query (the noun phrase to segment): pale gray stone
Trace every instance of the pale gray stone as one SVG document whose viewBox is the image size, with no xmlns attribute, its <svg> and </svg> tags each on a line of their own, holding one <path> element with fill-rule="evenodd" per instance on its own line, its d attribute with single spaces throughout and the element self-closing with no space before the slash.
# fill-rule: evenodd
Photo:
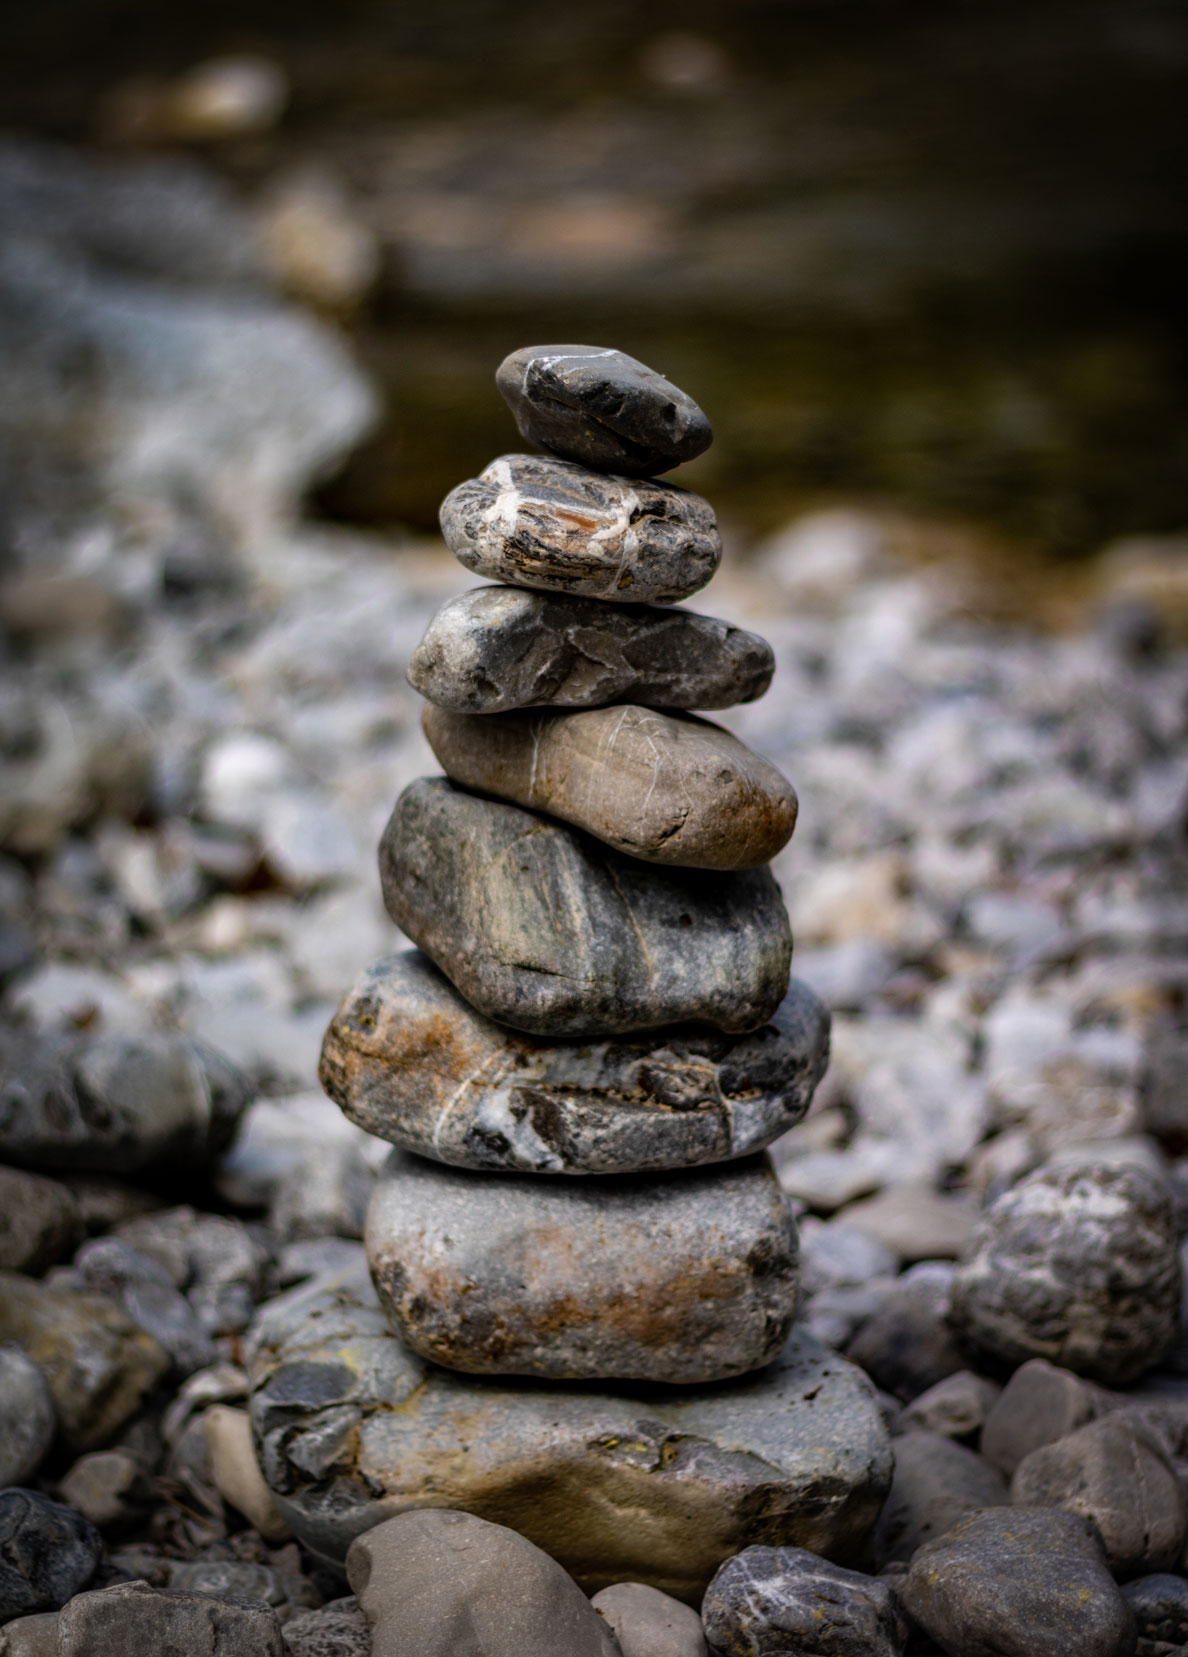
<svg viewBox="0 0 1188 1657">
<path fill-rule="evenodd" d="M 630 1578 L 695 1603 L 724 1558 L 759 1540 L 806 1546 L 842 1559 L 859 1555 L 892 1476 L 890 1445 L 870 1383 L 857 1369 L 797 1331 L 776 1364 L 750 1377 L 709 1388 L 649 1390 L 641 1396 L 461 1376 L 417 1359 L 388 1328 L 364 1268 L 297 1289 L 262 1311 L 249 1338 L 253 1419 L 265 1474 L 300 1541 L 323 1558 L 340 1561 L 353 1537 L 394 1514 L 430 1500 L 514 1527 L 548 1551 L 590 1592 Z"/>
<path fill-rule="evenodd" d="M 670 1175 L 558 1181 L 528 1176 L 454 1170 L 394 1150 L 379 1177 L 368 1217 L 365 1243 L 375 1285 L 395 1331 L 421 1357 L 473 1374 L 517 1374 L 583 1380 L 614 1378 L 689 1383 L 734 1377 L 772 1361 L 787 1341 L 798 1298 L 796 1231 L 767 1158 Z"/>
<path fill-rule="evenodd" d="M 510 454 L 493 461 L 478 477 L 458 485 L 443 501 L 439 519 L 448 548 L 465 567 L 482 576 L 507 584 L 611 600 L 670 603 L 689 597 L 711 580 L 721 558 L 721 545 L 715 514 L 703 498 L 670 484 L 597 474 L 579 465 L 550 457 Z"/>
<path fill-rule="evenodd" d="M 114 1529 L 133 1523 L 146 1512 L 150 1490 L 142 1468 L 136 1458 L 121 1448 L 92 1452 L 78 1459 L 61 1480 L 58 1491 L 64 1501 L 102 1531 Z"/>
<path fill-rule="evenodd" d="M 1095 1389 L 1081 1378 L 1042 1359 L 1032 1359 L 1016 1368 L 988 1416 L 980 1440 L 981 1453 L 1008 1478 L 1031 1451 L 1062 1439 L 1093 1418 L 1097 1409 Z"/>
<path fill-rule="evenodd" d="M 212 1657 L 285 1657 L 280 1624 L 273 1608 L 251 1600 L 236 1600 L 183 1591 L 158 1592 L 145 1581 L 133 1581 L 78 1595 L 59 1614 L 58 1657 L 128 1657 L 128 1652 L 187 1652 Z"/>
<path fill-rule="evenodd" d="M 1003 1390 L 998 1384 L 971 1371 L 963 1370 L 945 1378 L 923 1392 L 903 1409 L 901 1419 L 905 1427 L 922 1428 L 961 1441 L 971 1439 L 980 1433 Z"/>
<path fill-rule="evenodd" d="M 24 1484 L 36 1472 L 52 1443 L 56 1424 L 54 1405 L 46 1380 L 38 1365 L 17 1345 L 0 1345 L 0 1488 Z"/>
<path fill-rule="evenodd" d="M 58 1612 L 47 1612 L 17 1618 L 0 1628 L 0 1657 L 57 1657 L 58 1651 L 57 1636 Z"/>
<path fill-rule="evenodd" d="M 670 1596 L 642 1583 L 624 1582 L 602 1589 L 592 1597 L 591 1604 L 605 1619 L 618 1644 L 621 1657 L 708 1657 L 701 1619 L 695 1610 Z"/>
<path fill-rule="evenodd" d="M 623 1034 L 684 1022 L 705 1022 L 729 1031 L 755 1030 L 771 1017 L 788 989 L 792 936 L 779 889 L 768 868 L 724 874 L 651 867 L 623 855 L 559 822 L 460 790 L 443 778 L 421 778 L 402 791 L 380 842 L 380 870 L 385 904 L 392 918 L 481 1013 L 515 1028 L 553 1037 Z"/>
<path fill-rule="evenodd" d="M 705 1630 L 713 1650 L 737 1657 L 900 1657 L 906 1632 L 894 1595 L 884 1581 L 838 1565 L 800 1548 L 753 1546 L 726 1562 L 710 1584 L 701 1609 Z"/>
<path fill-rule="evenodd" d="M 1041 1169 L 1001 1196 L 981 1220 L 959 1265 L 953 1286 L 951 1316 L 956 1329 L 988 1351 L 1015 1364 L 1039 1356 L 1107 1384 L 1123 1384 L 1154 1365 L 1174 1345 L 1180 1323 L 1181 1271 L 1172 1206 L 1167 1189 L 1141 1169 L 1087 1164 L 1065 1169 Z"/>
<path fill-rule="evenodd" d="M 372 1657 L 458 1657 L 467 1650 L 498 1657 L 620 1657 L 612 1633 L 574 1581 L 557 1561 L 516 1531 L 467 1512 L 432 1508 L 391 1517 L 354 1540 L 347 1557 L 347 1577 L 372 1628 Z"/>
<path fill-rule="evenodd" d="M 608 1174 L 680 1168 L 727 1160 L 764 1147 L 803 1115 L 828 1061 L 829 1019 L 817 998 L 795 979 L 770 1022 L 751 1034 L 726 1036 L 707 1028 L 668 1029 L 643 1037 L 578 1044 L 529 1037 L 495 1024 L 474 1010 L 424 955 L 411 951 L 383 958 L 359 977 L 327 1029 L 320 1070 L 321 1084 L 354 1123 L 381 1138 L 453 1166 L 561 1174 Z"/>
<path fill-rule="evenodd" d="M 477 715 L 454 713 L 429 704 L 423 712 L 423 730 L 443 770 L 459 784 L 562 819 L 632 857 L 660 865 L 718 870 L 750 869 L 769 862 L 788 842 L 796 825 L 797 797 L 791 785 L 777 769 L 720 727 L 690 715 L 674 715 L 632 705 L 585 710 Z"/>
<path fill-rule="evenodd" d="M 773 649 L 761 637 L 718 619 L 685 610 L 549 594 L 514 587 L 491 586 L 473 589 L 448 601 L 435 615 L 410 661 L 406 677 L 418 692 L 436 705 L 462 713 L 489 714 L 536 706 L 589 707 L 624 701 L 662 708 L 716 709 L 753 701 L 768 690 L 774 667 Z"/>
<path fill-rule="evenodd" d="M 512 412 L 521 436 L 555 454 L 597 470 L 643 477 L 664 472 L 701 454 L 713 441 L 709 422 L 692 398 L 654 370 L 622 351 L 585 345 L 523 346 L 504 359 L 496 373 L 496 384 Z"/>
</svg>

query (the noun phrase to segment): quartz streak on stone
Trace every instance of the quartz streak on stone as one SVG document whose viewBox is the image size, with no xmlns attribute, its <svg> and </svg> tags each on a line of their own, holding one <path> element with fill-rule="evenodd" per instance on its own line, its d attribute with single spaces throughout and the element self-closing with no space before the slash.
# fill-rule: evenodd
<svg viewBox="0 0 1188 1657">
<path fill-rule="evenodd" d="M 722 728 L 687 715 L 677 717 L 631 704 L 576 712 L 515 713 L 485 716 L 455 713 L 430 705 L 423 710 L 423 729 L 442 768 L 458 783 L 566 820 L 630 856 L 663 865 L 719 870 L 750 869 L 769 862 L 789 840 L 796 823 L 797 798 L 791 785 L 778 770 Z"/>
<path fill-rule="evenodd" d="M 905 1630 L 890 1586 L 875 1578 L 841 1567 L 800 1548 L 754 1546 L 726 1562 L 710 1584 L 702 1609 L 703 1622 L 713 1650 L 743 1657 L 900 1657 Z"/>
<path fill-rule="evenodd" d="M 705 1027 L 668 1029 L 646 1037 L 575 1044 L 529 1037 L 495 1024 L 475 1011 L 422 953 L 410 951 L 384 958 L 363 974 L 339 1007 L 325 1037 L 319 1076 L 327 1092 L 351 1120 L 370 1133 L 436 1160 L 464 1167 L 564 1174 L 600 1174 L 671 1169 L 727 1160 L 764 1147 L 802 1117 L 828 1062 L 830 1018 L 812 991 L 795 979 L 771 1021 L 753 1033 L 731 1037 Z"/>
<path fill-rule="evenodd" d="M 595 469 L 644 477 L 665 471 L 702 453 L 712 442 L 711 426 L 699 406 L 684 392 L 646 365 L 618 350 L 571 344 L 523 347 L 507 356 L 496 372 L 496 385 L 511 409 L 522 437 L 552 452 Z"/>
<path fill-rule="evenodd" d="M 791 1543 L 846 1560 L 856 1557 L 870 1532 L 891 1477 L 891 1447 L 869 1382 L 857 1369 L 797 1331 L 776 1364 L 756 1375 L 707 1389 L 649 1389 L 644 1397 L 461 1376 L 417 1359 L 389 1329 L 362 1267 L 291 1293 L 263 1310 L 249 1338 L 253 1420 L 265 1473 L 298 1538 L 324 1558 L 341 1560 L 352 1538 L 396 1513 L 424 1505 L 460 1508 L 514 1528 L 551 1553 L 590 1592 L 623 1580 L 643 1581 L 695 1604 L 724 1558 L 755 1541 Z"/>
<path fill-rule="evenodd" d="M 590 707 L 627 701 L 653 707 L 715 709 L 751 701 L 767 692 L 774 669 L 773 651 L 763 638 L 718 619 L 685 610 L 542 593 L 514 587 L 490 586 L 471 590 L 447 602 L 434 617 L 411 660 L 407 676 L 413 687 L 431 702 L 456 712 L 489 714 L 536 706 Z"/>
<path fill-rule="evenodd" d="M 439 778 L 415 780 L 401 794 L 381 840 L 379 862 L 385 904 L 391 917 L 482 1013 L 516 1028 L 553 1037 L 626 1033 L 697 1020 L 734 1032 L 756 1029 L 772 1016 L 788 988 L 792 937 L 778 886 L 767 868 L 723 874 L 655 868 L 620 854 L 562 824 L 510 805 L 477 797 Z"/>
<path fill-rule="evenodd" d="M 604 599 L 671 604 L 700 590 L 715 573 L 721 556 L 720 537 L 712 508 L 699 496 L 668 484 L 599 474 L 575 464 L 546 457 L 511 454 L 496 459 L 478 477 L 459 484 L 441 504 L 440 523 L 448 548 L 466 568 L 489 578 L 514 585 Z"/>
<path fill-rule="evenodd" d="M 394 1150 L 379 1177 L 368 1217 L 366 1247 L 375 1285 L 395 1329 L 414 1351 L 438 1363 L 473 1374 L 525 1374 L 561 1379 L 618 1378 L 690 1383 L 734 1377 L 773 1360 L 787 1340 L 798 1296 L 796 1232 L 767 1158 L 720 1168 L 653 1177 L 566 1181 L 452 1170 Z"/>
</svg>

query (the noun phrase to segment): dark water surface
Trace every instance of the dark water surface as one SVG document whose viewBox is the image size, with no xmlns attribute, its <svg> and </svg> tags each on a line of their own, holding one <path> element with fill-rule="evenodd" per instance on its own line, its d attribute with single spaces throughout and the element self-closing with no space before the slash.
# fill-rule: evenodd
<svg viewBox="0 0 1188 1657">
<path fill-rule="evenodd" d="M 534 339 L 620 344 L 685 384 L 710 412 L 720 439 L 685 475 L 747 533 L 761 532 L 802 502 L 855 493 L 988 523 L 1053 554 L 1077 554 L 1118 533 L 1182 528 L 1188 521 L 1188 365 L 1185 354 L 1188 7 L 1165 0 L 956 4 L 626 4 L 306 3 L 52 0 L 13 18 L 0 72 L 5 126 L 88 140 L 103 91 L 130 73 L 172 72 L 216 51 L 259 49 L 283 64 L 293 81 L 291 109 L 277 133 L 212 158 L 251 191 L 279 169 L 313 162 L 333 169 L 383 244 L 383 280 L 354 327 L 365 358 L 390 392 L 390 419 L 323 502 L 343 517 L 431 526 L 442 493 L 516 440 L 489 377 L 505 350 Z"/>
</svg>

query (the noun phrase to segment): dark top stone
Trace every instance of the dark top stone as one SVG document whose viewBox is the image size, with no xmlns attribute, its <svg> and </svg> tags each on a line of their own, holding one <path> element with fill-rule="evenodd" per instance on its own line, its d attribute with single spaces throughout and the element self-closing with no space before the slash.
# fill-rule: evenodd
<svg viewBox="0 0 1188 1657">
<path fill-rule="evenodd" d="M 600 470 L 644 477 L 663 472 L 702 453 L 712 442 L 712 432 L 704 413 L 689 396 L 652 369 L 618 350 L 583 345 L 526 346 L 508 355 L 496 373 L 496 383 L 513 414 L 523 438 L 569 460 Z"/>
</svg>

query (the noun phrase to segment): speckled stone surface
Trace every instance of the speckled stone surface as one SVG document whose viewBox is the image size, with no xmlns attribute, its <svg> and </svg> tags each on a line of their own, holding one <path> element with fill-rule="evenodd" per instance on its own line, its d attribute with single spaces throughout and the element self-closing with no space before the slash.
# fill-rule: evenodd
<svg viewBox="0 0 1188 1657">
<path fill-rule="evenodd" d="M 456 712 L 489 714 L 536 706 L 591 707 L 626 701 L 653 707 L 715 709 L 755 700 L 768 690 L 775 665 L 772 649 L 763 638 L 719 619 L 686 610 L 540 593 L 514 587 L 489 586 L 473 589 L 448 601 L 433 618 L 409 665 L 407 676 L 413 687 L 431 702 Z"/>
<path fill-rule="evenodd" d="M 468 793 L 442 778 L 421 778 L 402 791 L 380 842 L 379 860 L 384 900 L 390 915 L 481 1013 L 517 1029 L 555 1037 L 621 1034 L 701 1020 L 733 1033 L 758 1028 L 770 1018 L 788 989 L 792 936 L 778 885 L 767 868 L 725 874 L 652 867 L 624 855 L 556 820 Z"/>
<path fill-rule="evenodd" d="M 725 1562 L 709 1586 L 702 1607 L 703 1622 L 712 1650 L 736 1657 L 900 1657 L 907 1629 L 889 1585 L 878 1579 L 837 1565 L 801 1548 L 754 1546 Z"/>
<path fill-rule="evenodd" d="M 558 1181 L 528 1175 L 486 1174 L 454 1169 L 393 1150 L 377 1181 L 366 1225 L 366 1249 L 377 1291 L 395 1330 L 416 1353 L 448 1367 L 476 1374 L 515 1374 L 573 1380 L 624 1379 L 690 1384 L 735 1377 L 772 1361 L 787 1341 L 799 1292 L 797 1233 L 768 1158 L 761 1156 L 725 1166 L 675 1174 Z"/>
<path fill-rule="evenodd" d="M 430 705 L 423 710 L 423 729 L 443 770 L 458 783 L 562 819 L 635 858 L 664 865 L 728 871 L 758 867 L 770 861 L 790 839 L 797 817 L 797 796 L 785 776 L 721 727 L 686 714 L 674 715 L 630 704 L 590 710 L 529 712 L 486 716 L 455 713 Z"/>
<path fill-rule="evenodd" d="M 665 1029 L 650 1036 L 578 1044 L 529 1037 L 497 1025 L 475 1011 L 423 954 L 409 951 L 383 958 L 362 974 L 343 1001 L 325 1035 L 320 1072 L 323 1087 L 352 1121 L 379 1137 L 457 1167 L 563 1174 L 601 1174 L 688 1167 L 730 1159 L 764 1147 L 803 1116 L 828 1062 L 830 1017 L 813 991 L 795 979 L 769 1023 L 752 1033 L 729 1037 L 704 1026 Z"/>
<path fill-rule="evenodd" d="M 1038 1357 L 1110 1385 L 1124 1384 L 1158 1362 L 1178 1337 L 1182 1275 L 1172 1205 L 1166 1186 L 1142 1169 L 1097 1163 L 1040 1169 L 1001 1196 L 981 1219 L 958 1266 L 952 1289 L 951 1322 L 969 1339 L 1014 1364 Z"/>
<path fill-rule="evenodd" d="M 522 437 L 558 455 L 596 469 L 644 477 L 665 471 L 702 453 L 712 442 L 711 426 L 699 406 L 685 393 L 648 366 L 618 350 L 585 345 L 524 346 L 507 356 L 496 372 L 496 385 L 509 405 Z"/>
<path fill-rule="evenodd" d="M 582 466 L 548 457 L 512 454 L 497 458 L 477 478 L 460 483 L 444 500 L 439 515 L 448 548 L 466 568 L 494 580 L 522 586 L 603 599 L 671 603 L 690 596 L 711 580 L 721 558 L 721 542 L 713 509 L 699 496 L 669 484 L 594 473 Z"/>
<path fill-rule="evenodd" d="M 550 1553 L 590 1592 L 623 1580 L 642 1581 L 695 1604 L 723 1559 L 754 1542 L 795 1544 L 844 1560 L 858 1557 L 892 1476 L 890 1444 L 871 1384 L 857 1369 L 796 1330 L 777 1363 L 749 1377 L 703 1389 L 591 1390 L 458 1375 L 418 1359 L 388 1328 L 361 1261 L 336 1279 L 321 1278 L 262 1309 L 247 1339 L 252 1415 L 263 1469 L 283 1512 L 302 1541 L 326 1559 L 342 1560 L 352 1538 L 383 1519 L 413 1507 L 444 1506 L 464 1509 L 516 1529 Z"/>
</svg>

